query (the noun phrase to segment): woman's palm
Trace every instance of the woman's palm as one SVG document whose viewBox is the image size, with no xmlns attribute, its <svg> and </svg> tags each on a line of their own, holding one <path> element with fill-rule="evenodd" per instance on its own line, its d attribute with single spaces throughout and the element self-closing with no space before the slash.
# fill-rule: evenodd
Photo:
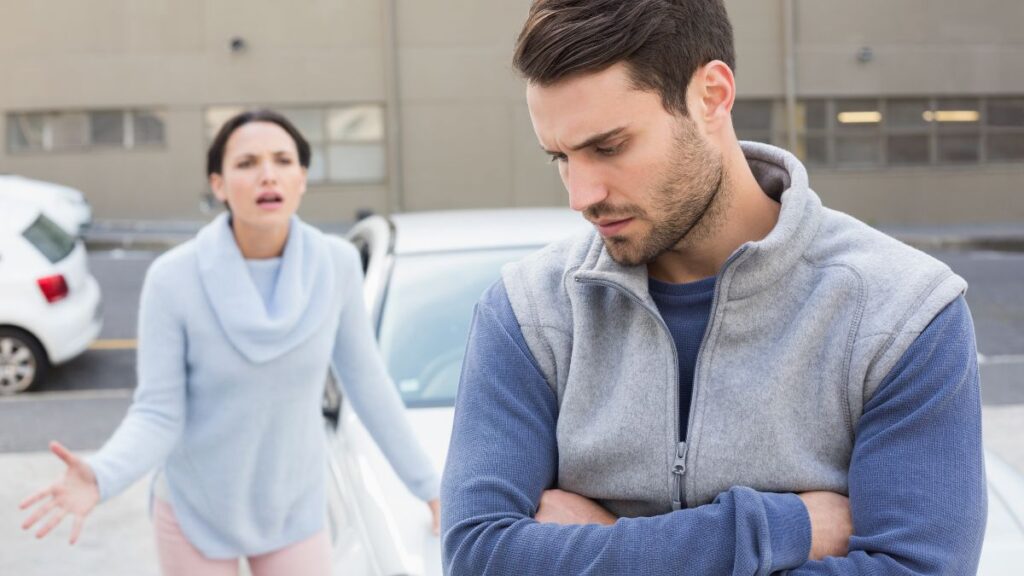
<svg viewBox="0 0 1024 576">
<path fill-rule="evenodd" d="M 61 480 L 27 498 L 19 505 L 22 510 L 38 504 L 32 515 L 22 524 L 22 528 L 27 530 L 45 517 L 50 516 L 36 534 L 36 538 L 42 538 L 55 528 L 69 513 L 74 519 L 70 543 L 74 544 L 78 539 L 85 518 L 99 502 L 99 491 L 95 476 L 88 465 L 57 442 L 51 442 L 50 448 L 67 466 L 64 476 Z"/>
</svg>

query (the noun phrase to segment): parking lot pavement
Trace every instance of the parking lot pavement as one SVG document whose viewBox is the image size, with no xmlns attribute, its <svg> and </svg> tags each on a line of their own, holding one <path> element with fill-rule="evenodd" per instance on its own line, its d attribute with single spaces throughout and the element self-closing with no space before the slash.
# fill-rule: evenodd
<svg viewBox="0 0 1024 576">
<path fill-rule="evenodd" d="M 0 475 L 4 479 L 0 486 L 0 509 L 4 510 L 0 524 L 0 574 L 26 576 L 96 575 L 113 576 L 159 576 L 154 544 L 148 516 L 148 482 L 139 482 L 122 494 L 96 508 L 87 520 L 79 540 L 73 547 L 68 544 L 72 522 L 68 519 L 44 539 L 37 540 L 32 532 L 23 531 L 20 526 L 27 514 L 17 508 L 19 501 L 55 480 L 63 473 L 63 464 L 53 454 L 36 452 L 28 454 L 0 454 Z"/>
<path fill-rule="evenodd" d="M 1022 442 L 1024 438 L 1024 404 L 999 406 L 987 406 L 983 408 L 983 433 L 987 448 L 1024 475 L 1024 446 Z"/>
</svg>

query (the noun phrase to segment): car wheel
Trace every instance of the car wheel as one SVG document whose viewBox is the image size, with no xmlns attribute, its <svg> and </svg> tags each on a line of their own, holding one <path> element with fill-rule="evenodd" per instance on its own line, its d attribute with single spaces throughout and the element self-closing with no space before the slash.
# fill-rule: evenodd
<svg viewBox="0 0 1024 576">
<path fill-rule="evenodd" d="M 36 339 L 24 331 L 8 328 L 0 328 L 0 395 L 8 395 L 20 392 L 28 388 L 34 383 L 40 381 L 46 370 L 48 362 L 44 351 Z"/>
</svg>

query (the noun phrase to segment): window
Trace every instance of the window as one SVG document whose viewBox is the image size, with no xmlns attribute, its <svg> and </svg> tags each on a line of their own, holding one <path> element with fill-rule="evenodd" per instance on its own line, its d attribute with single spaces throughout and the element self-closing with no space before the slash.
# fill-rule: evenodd
<svg viewBox="0 0 1024 576">
<path fill-rule="evenodd" d="M 79 151 L 93 149 L 130 149 L 164 145 L 165 136 L 163 113 L 152 110 L 93 110 L 86 111 L 16 112 L 7 114 L 7 138 L 8 150 L 13 153 Z"/>
<path fill-rule="evenodd" d="M 929 114 L 926 120 L 936 124 L 938 135 L 937 160 L 941 164 L 977 163 L 981 160 L 980 103 L 978 99 L 939 99 L 934 111 Z"/>
<path fill-rule="evenodd" d="M 75 240 L 59 226 L 43 215 L 39 215 L 37 219 L 21 234 L 27 240 L 52 263 L 58 263 L 74 250 Z"/>
<path fill-rule="evenodd" d="M 867 168 L 887 166 L 972 165 L 984 163 L 1024 162 L 1024 96 L 983 98 L 975 97 L 938 98 L 920 97 L 804 99 L 796 103 L 796 155 L 809 165 L 842 168 Z M 785 106 L 781 100 L 748 100 L 736 102 L 733 114 L 737 135 L 742 139 L 769 141 L 782 146 L 788 146 Z"/>
<path fill-rule="evenodd" d="M 746 140 L 762 142 L 771 142 L 773 123 L 773 102 L 769 100 L 747 100 L 743 101 L 737 100 L 734 105 L 732 113 L 733 124 L 738 137 L 742 140 Z"/>
<path fill-rule="evenodd" d="M 932 127 L 927 119 L 932 110 L 930 100 L 921 98 L 893 99 L 886 102 L 885 118 L 887 159 L 890 166 L 928 165 L 931 161 L 931 137 Z"/>
<path fill-rule="evenodd" d="M 987 160 L 991 162 L 1024 162 L 1024 98 L 992 98 L 987 101 L 987 110 L 985 128 Z"/>
<path fill-rule="evenodd" d="M 277 107 L 273 108 L 289 119 L 311 145 L 311 159 L 308 175 L 309 183 L 331 183 L 352 184 L 383 183 L 387 174 L 383 107 L 376 104 L 338 105 L 318 107 Z M 245 109 L 240 107 L 214 107 L 206 110 L 206 127 L 208 140 L 212 140 L 222 123 Z"/>
</svg>

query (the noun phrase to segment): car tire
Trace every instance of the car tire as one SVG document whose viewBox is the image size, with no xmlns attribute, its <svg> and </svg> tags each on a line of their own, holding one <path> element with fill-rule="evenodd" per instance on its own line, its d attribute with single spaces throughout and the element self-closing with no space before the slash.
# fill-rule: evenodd
<svg viewBox="0 0 1024 576">
<path fill-rule="evenodd" d="M 39 342 L 30 334 L 22 330 L 13 328 L 0 328 L 0 395 L 9 395 L 18 393 L 41 381 L 49 367 L 46 354 Z"/>
</svg>

